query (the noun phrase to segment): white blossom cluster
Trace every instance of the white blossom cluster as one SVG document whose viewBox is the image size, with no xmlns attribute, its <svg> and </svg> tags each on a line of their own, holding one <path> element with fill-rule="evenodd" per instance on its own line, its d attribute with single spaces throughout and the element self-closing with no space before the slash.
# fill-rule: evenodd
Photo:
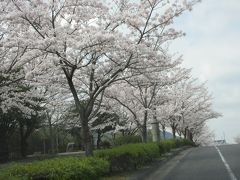
<svg viewBox="0 0 240 180">
<path fill-rule="evenodd" d="M 208 119 L 219 116 L 211 108 L 210 98 L 205 88 L 201 85 L 196 85 L 190 78 L 190 71 L 181 67 L 182 58 L 169 53 L 169 42 L 185 34 L 171 27 L 173 20 L 185 11 L 190 10 L 199 0 L 138 0 L 134 1 L 130 0 L 57 0 L 53 1 L 39 0 L 2 0 L 0 4 L 1 42 L 1 78 L 8 76 L 10 80 L 19 78 L 23 81 L 29 83 L 37 89 L 44 92 L 48 108 L 59 114 L 70 101 L 74 101 L 80 124 L 85 133 L 84 138 L 89 140 L 89 129 L 92 123 L 98 119 L 99 112 L 110 111 L 118 115 L 124 123 L 116 125 L 117 129 L 131 129 L 138 128 L 142 131 L 154 120 L 171 127 L 178 131 L 183 131 L 187 129 L 194 134 L 197 127 Z M 17 96 L 21 97 L 23 101 L 30 100 L 32 95 L 38 95 L 32 90 L 23 95 L 16 91 L 16 82 L 9 83 L 13 86 L 7 86 L 3 80 L 0 84 L 1 90 L 1 109 L 3 110 L 12 105 L 19 106 Z M 113 125 L 111 121 L 107 122 L 94 128 Z M 11 71 L 7 72 L 5 67 L 12 67 Z M 56 112 L 55 108 L 62 109 Z M 22 68 L 17 71 L 18 67 Z"/>
</svg>

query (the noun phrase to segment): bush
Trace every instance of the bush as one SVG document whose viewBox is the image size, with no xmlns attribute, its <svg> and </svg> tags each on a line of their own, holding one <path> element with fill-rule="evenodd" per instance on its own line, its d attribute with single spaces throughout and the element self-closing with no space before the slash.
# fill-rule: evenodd
<svg viewBox="0 0 240 180">
<path fill-rule="evenodd" d="M 188 139 L 175 139 L 175 141 L 176 147 L 187 146 L 185 145 L 190 146 L 195 146 L 195 143 L 191 141 Z"/>
<path fill-rule="evenodd" d="M 152 159 L 158 157 L 159 155 L 158 147 L 156 143 L 139 143 L 137 144 L 127 144 L 110 149 L 100 150 L 95 151 L 94 155 L 97 157 L 103 158 L 109 161 L 111 171 L 122 171 L 127 170 L 134 169 L 147 163 L 148 162 L 152 161 Z"/>
<path fill-rule="evenodd" d="M 110 148 L 111 147 L 111 143 L 109 141 L 105 140 L 100 143 L 100 147 L 105 149 L 106 148 Z"/>
<path fill-rule="evenodd" d="M 67 179 L 76 180 L 84 180 L 99 179 L 110 171 L 116 172 L 135 169 L 144 165 L 150 162 L 154 159 L 159 157 L 163 154 L 170 151 L 171 149 L 180 147 L 186 145 L 193 145 L 192 141 L 181 139 L 172 139 L 170 140 L 163 140 L 159 142 L 129 144 L 127 144 L 112 148 L 113 149 L 97 150 L 94 153 L 94 157 L 83 158 L 77 157 L 62 157 L 51 159 L 39 161 L 34 161 L 30 163 L 13 163 L 1 169 L 0 170 L 0 179 L 9 180 L 29 179 L 38 180 L 49 180 L 47 179 L 56 180 L 63 180 Z"/>
<path fill-rule="evenodd" d="M 109 163 L 105 160 L 99 158 L 93 157 L 88 158 L 70 157 L 63 157 L 59 158 L 55 158 L 49 160 L 37 161 L 29 163 L 15 163 L 8 166 L 0 170 L 0 179 L 32 179 L 36 180 L 45 179 L 52 179 L 50 180 L 61 179 L 82 180 L 99 179 L 103 175 L 109 172 Z"/>
<path fill-rule="evenodd" d="M 175 140 L 171 139 L 167 140 L 165 140 L 158 142 L 159 152 L 161 155 L 168 152 L 173 148 L 175 148 Z"/>
<path fill-rule="evenodd" d="M 110 164 L 110 171 L 123 171 L 135 169 L 142 166 L 147 163 L 152 161 L 155 158 L 159 157 L 165 153 L 170 151 L 171 149 L 186 145 L 192 145 L 192 142 L 187 140 L 179 139 L 172 139 L 168 140 L 163 140 L 159 142 L 143 143 L 131 144 L 127 144 L 112 148 L 112 149 L 99 150 L 95 151 L 94 155 L 101 158 L 106 159 Z"/>
<path fill-rule="evenodd" d="M 125 144 L 136 143 L 140 143 L 142 141 L 141 136 L 137 135 L 139 136 L 133 135 L 127 135 L 123 136 L 120 136 L 115 138 L 113 143 L 116 147 L 117 146 Z"/>
</svg>

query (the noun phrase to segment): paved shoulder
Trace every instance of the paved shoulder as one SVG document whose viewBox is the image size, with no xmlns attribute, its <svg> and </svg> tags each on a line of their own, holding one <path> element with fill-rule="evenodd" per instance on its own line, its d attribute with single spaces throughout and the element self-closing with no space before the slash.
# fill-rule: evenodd
<svg viewBox="0 0 240 180">
<path fill-rule="evenodd" d="M 187 151 L 182 152 L 177 156 L 162 166 L 160 167 L 147 178 L 149 180 L 158 180 L 156 179 L 165 180 L 229 180 L 229 175 L 218 153 L 214 147 L 201 147 L 199 148 L 193 148 Z"/>
<path fill-rule="evenodd" d="M 218 146 L 218 148 L 221 152 L 221 153 L 225 159 L 232 171 L 234 175 L 237 179 L 240 179 L 240 146 L 239 144 L 237 145 L 228 145 Z"/>
<path fill-rule="evenodd" d="M 228 180 L 229 176 L 227 171 L 219 156 L 219 155 L 214 147 L 199 147 L 201 148 L 196 148 L 183 158 L 177 166 L 165 177 L 162 179 L 169 180 L 221 180 Z"/>
<path fill-rule="evenodd" d="M 172 150 L 172 152 L 170 153 L 165 154 L 162 158 L 156 160 L 147 166 L 145 166 L 137 171 L 136 171 L 127 178 L 130 180 L 140 180 L 138 179 L 144 180 L 148 180 L 152 179 L 154 180 L 164 176 L 168 174 L 167 173 L 171 171 L 174 166 L 175 168 L 176 162 L 177 162 L 185 156 L 190 150 L 189 146 L 184 148 L 181 148 Z"/>
<path fill-rule="evenodd" d="M 228 145 L 230 146 L 210 147 L 206 147 L 192 148 L 182 152 L 170 160 L 152 168 L 152 171 L 147 171 L 151 173 L 146 174 L 142 174 L 142 177 L 137 179 L 146 180 L 206 180 L 233 180 L 240 179 L 240 145 Z"/>
</svg>

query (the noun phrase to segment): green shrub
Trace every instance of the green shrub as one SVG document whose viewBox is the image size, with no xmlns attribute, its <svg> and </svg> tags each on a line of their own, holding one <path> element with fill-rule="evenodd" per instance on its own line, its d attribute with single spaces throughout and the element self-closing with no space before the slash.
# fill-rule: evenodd
<svg viewBox="0 0 240 180">
<path fill-rule="evenodd" d="M 184 146 L 194 146 L 194 143 L 191 141 L 187 139 L 175 138 L 177 139 L 171 139 L 163 140 L 158 143 L 159 149 L 159 153 L 162 154 L 169 152 L 170 150 L 174 148 L 178 148 Z"/>
<path fill-rule="evenodd" d="M 159 149 L 159 153 L 162 154 L 169 152 L 172 148 L 175 148 L 175 141 L 172 139 L 168 139 L 170 140 L 163 140 L 158 143 Z"/>
<path fill-rule="evenodd" d="M 111 171 L 122 171 L 126 170 L 135 169 L 151 161 L 155 158 L 159 156 L 158 144 L 154 143 L 139 143 L 137 144 L 128 144 L 112 148 L 113 149 L 99 150 L 95 151 L 94 155 L 98 157 L 106 159 L 110 163 L 110 167 Z"/>
<path fill-rule="evenodd" d="M 170 151 L 171 149 L 180 147 L 186 145 L 194 145 L 191 141 L 183 139 L 172 139 L 168 140 L 162 140 L 159 142 L 129 144 L 127 144 L 115 147 L 111 149 L 97 150 L 94 153 L 94 157 L 83 158 L 75 157 L 62 157 L 51 159 L 39 161 L 34 161 L 30 163 L 13 163 L 1 169 L 0 170 L 0 179 L 9 180 L 20 180 L 24 179 L 43 180 L 63 180 L 67 179 L 76 180 L 83 180 L 100 179 L 104 175 L 112 171 L 116 172 L 135 169 L 142 166 L 165 153 Z"/>
<path fill-rule="evenodd" d="M 141 136 L 137 135 L 138 136 L 134 135 L 127 135 L 123 136 L 120 136 L 115 138 L 113 142 L 114 146 L 117 146 L 125 144 L 136 143 L 140 143 L 142 141 Z"/>
<path fill-rule="evenodd" d="M 142 166 L 147 163 L 152 161 L 155 158 L 159 157 L 165 153 L 169 152 L 171 149 L 180 147 L 186 145 L 193 145 L 190 141 L 182 139 L 171 139 L 167 140 L 161 140 L 160 142 L 142 143 L 130 144 L 126 144 L 112 148 L 113 149 L 98 150 L 94 152 L 94 155 L 101 158 L 106 159 L 110 164 L 110 170 L 113 171 L 122 171 L 135 169 L 138 167 Z"/>
<path fill-rule="evenodd" d="M 110 148 L 111 147 L 111 143 L 109 141 L 105 140 L 104 140 L 100 143 L 100 147 L 105 149 L 106 148 Z"/>
<path fill-rule="evenodd" d="M 59 157 L 61 158 L 49 159 L 51 160 L 36 161 L 29 163 L 18 163 L 12 164 L 0 170 L 0 179 L 33 179 L 37 180 L 44 179 L 58 180 L 60 179 L 83 180 L 98 179 L 109 171 L 109 163 L 105 160 L 98 158 L 94 157 L 88 158 L 84 158 L 80 159 L 79 157 Z"/>
</svg>

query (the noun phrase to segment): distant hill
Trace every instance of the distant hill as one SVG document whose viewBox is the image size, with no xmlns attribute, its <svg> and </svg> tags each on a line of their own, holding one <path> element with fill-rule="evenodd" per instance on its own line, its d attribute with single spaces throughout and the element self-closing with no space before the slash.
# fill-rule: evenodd
<svg viewBox="0 0 240 180">
<path fill-rule="evenodd" d="M 173 138 L 173 137 L 172 133 L 168 132 L 167 130 L 165 133 L 166 140 L 167 139 Z M 163 133 L 164 132 L 160 131 L 160 137 L 163 138 Z"/>
</svg>

